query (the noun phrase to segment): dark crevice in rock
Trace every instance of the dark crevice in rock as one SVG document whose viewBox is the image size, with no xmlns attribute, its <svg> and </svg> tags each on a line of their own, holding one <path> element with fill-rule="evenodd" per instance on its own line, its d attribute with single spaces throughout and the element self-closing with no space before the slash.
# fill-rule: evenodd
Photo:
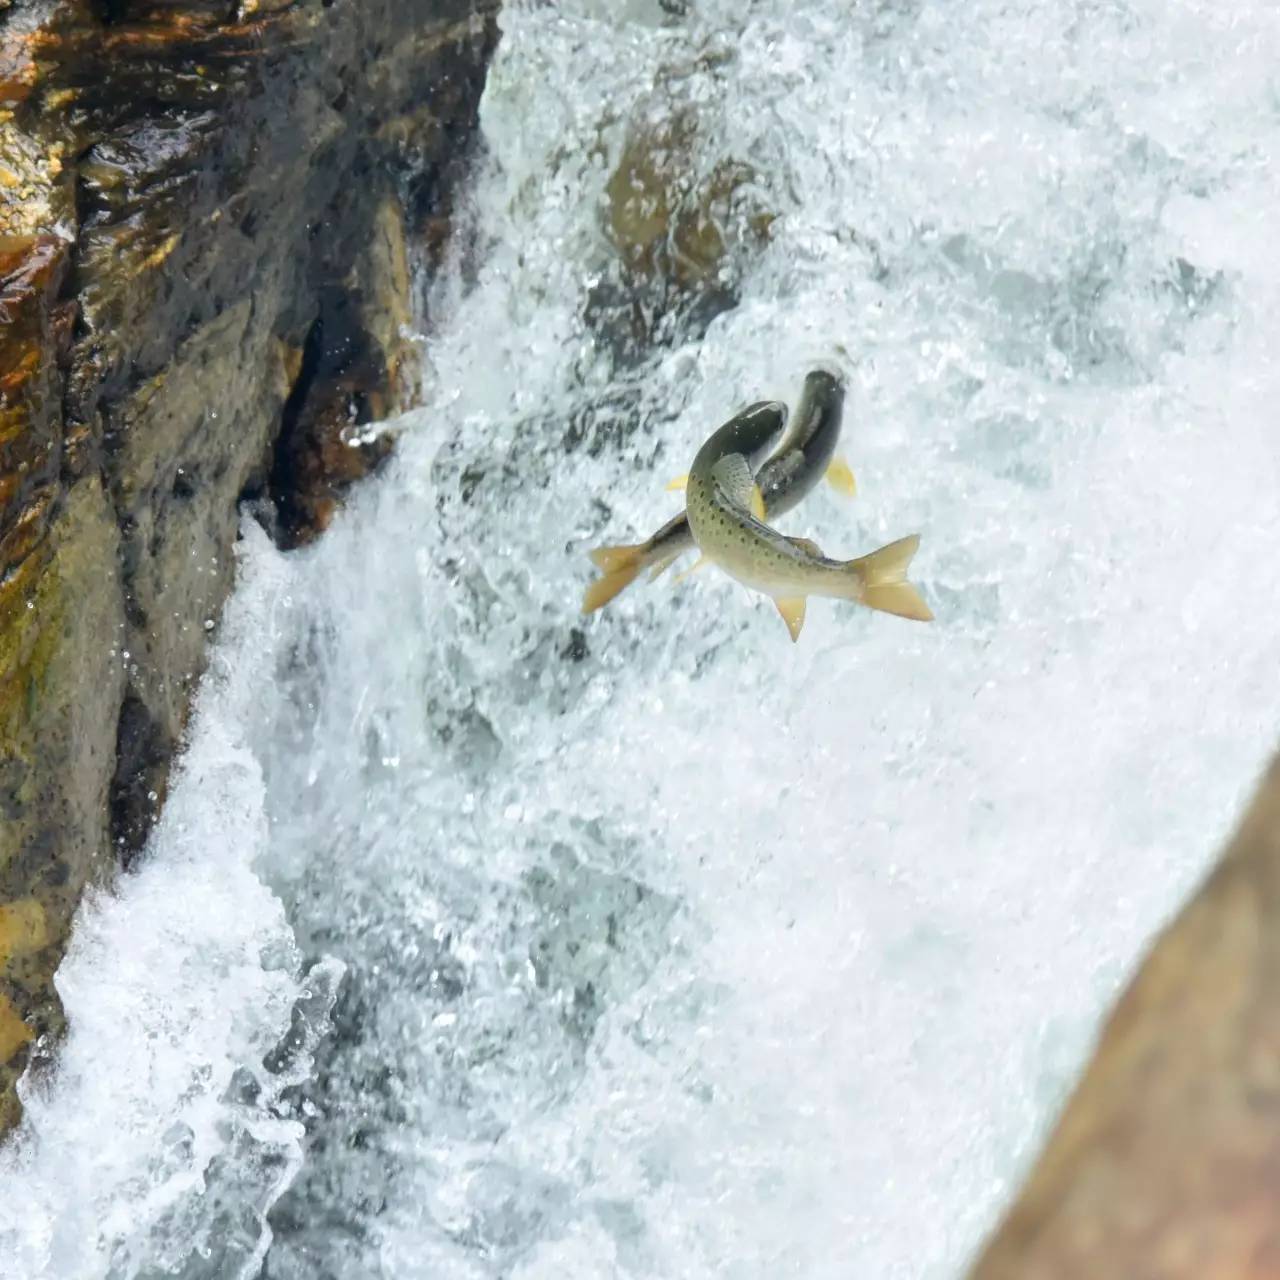
<svg viewBox="0 0 1280 1280">
<path fill-rule="evenodd" d="M 329 524 L 346 487 L 375 470 L 391 451 L 391 438 L 382 434 L 366 442 L 357 430 L 383 414 L 388 402 L 389 372 L 364 327 L 355 300 L 343 290 L 331 289 L 322 294 L 321 309 L 304 342 L 301 369 L 283 409 L 267 489 L 278 511 L 278 542 L 287 549 L 305 544 Z"/>
<path fill-rule="evenodd" d="M 129 0 L 90 0 L 90 10 L 104 26 L 113 25 L 125 20 L 129 6 Z"/>
<path fill-rule="evenodd" d="M 297 376 L 282 409 L 280 429 L 273 448 L 265 493 L 276 504 L 278 524 L 292 525 L 300 518 L 294 509 L 299 482 L 292 457 L 303 408 L 319 376 L 323 362 L 324 336 L 324 320 L 318 315 L 308 329 Z M 241 495 L 243 499 L 255 499 L 261 494 L 255 484 L 252 492 Z"/>
<path fill-rule="evenodd" d="M 110 832 L 112 843 L 123 865 L 127 867 L 144 845 L 156 818 L 165 793 L 168 770 L 175 748 L 174 741 L 152 715 L 143 700 L 131 692 L 126 695 L 119 717 L 116 747 L 116 770 L 110 788 Z"/>
</svg>

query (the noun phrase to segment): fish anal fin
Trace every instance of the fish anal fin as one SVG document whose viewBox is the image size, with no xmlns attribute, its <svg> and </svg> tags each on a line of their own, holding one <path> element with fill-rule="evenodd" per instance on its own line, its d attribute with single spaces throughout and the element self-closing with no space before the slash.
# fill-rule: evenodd
<svg viewBox="0 0 1280 1280">
<path fill-rule="evenodd" d="M 762 493 L 758 485 L 753 483 L 751 490 L 750 507 L 753 515 L 757 520 L 764 522 L 766 515 L 766 509 Z"/>
<path fill-rule="evenodd" d="M 795 597 L 793 598 L 779 598 L 774 601 L 776 607 L 787 627 L 793 642 L 798 641 L 804 624 L 806 612 L 806 597 Z"/>
<path fill-rule="evenodd" d="M 848 497 L 855 497 L 857 493 L 856 479 L 852 470 L 844 459 L 838 456 L 833 458 L 825 473 L 825 477 L 829 485 L 838 492 Z"/>
<path fill-rule="evenodd" d="M 687 488 L 689 477 L 687 472 L 671 480 L 665 487 L 665 491 L 682 491 Z"/>
<path fill-rule="evenodd" d="M 825 558 L 821 549 L 816 542 L 811 539 L 800 537 L 789 537 L 788 540 L 799 549 L 813 556 L 821 558 Z"/>
</svg>

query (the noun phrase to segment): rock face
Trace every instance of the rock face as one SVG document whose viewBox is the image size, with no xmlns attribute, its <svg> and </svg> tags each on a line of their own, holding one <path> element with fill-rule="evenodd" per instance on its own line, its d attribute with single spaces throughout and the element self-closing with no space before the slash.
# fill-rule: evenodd
<svg viewBox="0 0 1280 1280">
<path fill-rule="evenodd" d="M 1222 860 L 1194 900 L 1159 939 L 1107 1025 L 1094 1058 L 1019 1199 L 971 1275 L 976 1280 L 1272 1280 L 1280 1274 L 1280 948 L 1280 765 L 1276 761 Z"/>
<path fill-rule="evenodd" d="M 488 57 L 496 40 L 496 0 L 0 0 L 0 819 L 0 1132 L 17 1114 L 11 1089 L 37 1041 L 60 1025 L 51 981 L 81 889 L 138 850 L 154 817 L 218 610 L 228 591 L 240 500 L 273 497 L 285 543 L 302 542 L 327 524 L 344 485 L 378 464 L 387 447 L 354 438 L 358 425 L 403 407 L 415 394 L 405 332 L 413 311 L 408 246 L 421 236 L 437 238 L 475 117 Z"/>
</svg>

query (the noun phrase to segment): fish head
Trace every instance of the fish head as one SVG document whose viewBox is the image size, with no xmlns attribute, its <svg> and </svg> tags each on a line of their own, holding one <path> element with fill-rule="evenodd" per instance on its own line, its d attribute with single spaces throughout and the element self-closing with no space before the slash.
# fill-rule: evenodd
<svg viewBox="0 0 1280 1280">
<path fill-rule="evenodd" d="M 760 467 L 784 433 L 789 415 L 788 405 L 781 401 L 761 401 L 750 405 L 719 429 L 713 438 L 716 442 L 718 456 L 738 453 L 747 458 L 753 473 Z"/>
</svg>

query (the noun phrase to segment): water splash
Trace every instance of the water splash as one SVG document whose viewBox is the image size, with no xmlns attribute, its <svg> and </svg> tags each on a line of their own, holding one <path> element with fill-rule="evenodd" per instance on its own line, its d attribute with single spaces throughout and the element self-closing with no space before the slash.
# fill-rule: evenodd
<svg viewBox="0 0 1280 1280">
<path fill-rule="evenodd" d="M 509 7 L 481 118 L 490 159 L 474 183 L 466 256 L 431 298 L 430 409 L 402 420 L 399 458 L 317 547 L 283 558 L 247 525 L 240 580 L 186 765 L 144 871 L 87 911 L 62 977 L 76 1031 L 4 1174 L 30 1188 L 37 1210 L 2 1223 L 33 1276 L 229 1274 L 210 1250 L 223 1224 L 270 1277 L 954 1277 L 999 1208 L 1138 949 L 1203 869 L 1274 737 L 1277 459 L 1271 423 L 1280 286 L 1260 229 L 1275 205 L 1277 19 L 1268 7 L 1090 3 L 844 4 L 589 4 Z M 732 406 L 767 394 L 794 398 L 807 364 L 841 350 L 852 384 L 847 446 L 860 478 L 856 505 L 821 493 L 786 522 L 841 555 L 922 529 L 918 576 L 940 619 L 927 629 L 820 601 L 795 648 L 769 609 L 716 577 L 632 590 L 587 624 L 575 616 L 591 544 L 647 532 L 672 510 L 660 488 Z M 694 176 L 749 165 L 751 200 L 728 209 L 714 305 L 691 312 L 642 358 L 614 339 L 628 284 L 600 221 L 611 171 L 631 135 L 696 107 L 687 163 Z M 260 1065 L 298 1016 L 307 1029 L 296 1069 Z M 306 965 L 333 984 L 336 1003 L 296 1015 Z M 732 223 L 764 207 L 771 216 L 764 248 Z M 145 1070 L 96 1070 L 112 1051 L 153 1055 Z M 110 1012 L 143 991 L 126 1033 Z M 334 1032 L 307 1067 L 326 1015 Z M 146 1070 L 174 1081 L 149 1095 Z M 110 1117 L 111 1143 L 86 1141 Z"/>
<path fill-rule="evenodd" d="M 265 1215 L 301 1164 L 303 1127 L 285 1098 L 308 1076 L 343 969 L 334 958 L 303 968 L 283 906 L 252 868 L 269 848 L 263 770 L 241 731 L 257 689 L 252 666 L 241 657 L 261 634 L 266 614 L 258 606 L 277 593 L 281 579 L 266 560 L 247 574 L 224 619 L 223 639 L 198 699 L 199 734 L 183 760 L 149 857 L 112 892 L 92 892 L 82 907 L 57 983 L 70 1025 L 52 1073 L 46 1068 L 22 1085 L 25 1120 L 0 1157 L 0 1275 L 7 1277 L 129 1277 L 168 1274 L 256 1275 L 271 1240 Z"/>
</svg>

